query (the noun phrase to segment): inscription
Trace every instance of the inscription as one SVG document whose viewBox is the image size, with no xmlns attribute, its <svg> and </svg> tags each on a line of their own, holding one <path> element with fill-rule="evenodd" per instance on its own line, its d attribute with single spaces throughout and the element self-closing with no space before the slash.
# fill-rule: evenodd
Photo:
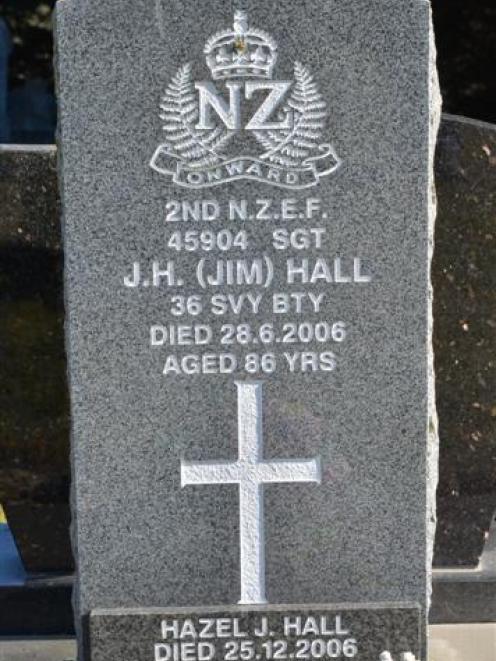
<svg viewBox="0 0 496 661">
<path fill-rule="evenodd" d="M 321 199 L 316 197 L 310 197 L 305 199 L 291 198 L 284 198 L 281 202 L 270 198 L 256 198 L 252 201 L 245 199 L 236 200 L 231 199 L 224 206 L 217 199 L 203 199 L 192 201 L 171 200 L 165 204 L 166 213 L 165 218 L 166 222 L 208 222 L 221 219 L 229 221 L 264 220 L 280 220 L 284 221 L 299 220 L 310 220 L 327 217 L 326 213 L 321 211 Z"/>
<path fill-rule="evenodd" d="M 280 639 L 273 632 L 267 616 L 262 615 L 248 627 L 238 618 L 200 618 L 196 621 L 189 619 L 162 619 L 160 630 L 163 642 L 156 643 L 154 649 L 155 661 L 211 661 L 217 657 L 226 661 L 244 661 L 288 659 L 316 659 L 355 658 L 358 652 L 358 642 L 350 633 L 350 629 L 344 624 L 342 615 L 316 617 L 288 614 L 282 617 Z M 230 639 L 224 643 L 222 639 Z M 404 661 L 411 661 L 405 657 Z"/>
<path fill-rule="evenodd" d="M 353 322 L 339 317 L 333 306 L 333 288 L 338 287 L 368 287 L 374 280 L 373 265 L 366 255 L 333 253 L 335 239 L 321 197 L 289 198 L 277 200 L 271 198 L 231 199 L 222 202 L 215 199 L 199 199 L 191 201 L 171 200 L 166 203 L 164 234 L 161 252 L 147 261 L 140 259 L 131 262 L 121 277 L 121 283 L 128 292 L 145 290 L 160 291 L 164 319 L 154 319 L 145 331 L 150 349 L 161 358 L 159 368 L 165 377 L 225 374 L 271 374 L 279 370 L 289 374 L 308 374 L 334 371 L 340 368 L 339 347 L 353 337 Z M 267 236 L 267 240 L 260 244 L 260 233 Z M 169 231 L 169 223 L 175 223 L 177 227 Z"/>
<path fill-rule="evenodd" d="M 116 611 L 110 610 L 94 611 L 89 618 L 93 648 L 103 652 L 97 659 L 129 658 L 129 653 L 135 661 L 279 661 L 298 659 L 306 661 L 353 659 L 357 661 L 420 661 L 420 608 L 415 605 L 370 604 L 362 607 L 316 606 L 245 607 L 165 610 L 144 609 Z M 130 630 L 127 639 L 121 632 Z"/>
</svg>

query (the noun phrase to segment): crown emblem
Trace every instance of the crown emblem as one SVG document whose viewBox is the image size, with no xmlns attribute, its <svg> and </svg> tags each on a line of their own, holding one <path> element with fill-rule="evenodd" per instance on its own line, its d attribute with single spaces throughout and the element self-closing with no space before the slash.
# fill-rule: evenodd
<svg viewBox="0 0 496 661">
<path fill-rule="evenodd" d="M 164 142 L 157 147 L 150 163 L 152 169 L 170 179 L 176 185 L 192 189 L 201 189 L 239 180 L 249 180 L 286 189 L 302 190 L 318 185 L 321 179 L 337 171 L 342 163 L 330 143 L 321 141 L 326 138 L 327 105 L 309 68 L 298 61 L 294 61 L 294 80 L 272 80 L 278 53 L 277 43 L 267 32 L 252 28 L 244 11 L 235 11 L 233 28 L 217 32 L 209 38 L 203 50 L 213 80 L 195 79 L 195 70 L 191 62 L 184 62 L 169 82 L 160 102 L 160 116 L 163 121 Z M 229 152 L 232 144 L 248 151 L 238 154 Z M 246 141 L 238 140 L 237 136 L 245 131 L 253 138 Z M 253 153 L 258 143 L 259 150 Z"/>
<path fill-rule="evenodd" d="M 249 28 L 247 14 L 242 11 L 235 11 L 233 29 L 215 33 L 207 42 L 204 49 L 207 64 L 211 71 L 213 80 L 244 77 L 263 78 L 271 78 L 273 69 L 277 59 L 277 45 L 270 35 L 261 30 Z"/>
</svg>

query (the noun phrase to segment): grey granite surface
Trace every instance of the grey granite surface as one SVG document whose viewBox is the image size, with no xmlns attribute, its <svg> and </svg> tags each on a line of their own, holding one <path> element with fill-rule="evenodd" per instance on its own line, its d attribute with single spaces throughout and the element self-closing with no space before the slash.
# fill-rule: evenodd
<svg viewBox="0 0 496 661">
<path fill-rule="evenodd" d="M 429 260 L 433 226 L 431 169 L 438 103 L 433 64 L 429 3 L 421 1 L 246 2 L 251 27 L 265 29 L 279 46 L 273 80 L 297 81 L 303 97 L 315 83 L 329 114 L 320 144 L 332 144 L 339 168 L 304 190 L 289 190 L 245 179 L 197 190 L 173 184 L 162 160 L 151 170 L 149 160 L 171 132 L 170 108 L 191 82 L 211 79 L 202 51 L 208 38 L 232 25 L 232 4 L 219 0 L 195 3 L 60 0 L 57 15 L 58 64 L 70 381 L 73 417 L 74 537 L 79 574 L 77 603 L 81 617 L 98 607 L 230 605 L 240 600 L 239 488 L 232 484 L 191 486 L 191 462 L 236 461 L 239 435 L 263 434 L 264 460 L 318 459 L 311 483 L 298 482 L 287 465 L 285 483 L 263 486 L 264 511 L 247 508 L 252 524 L 257 511 L 265 532 L 265 588 L 269 603 L 412 601 L 425 605 L 428 588 L 436 450 L 431 413 Z M 246 232 L 248 245 L 227 252 L 177 251 L 168 243 L 174 232 L 206 230 Z M 149 346 L 151 326 L 206 325 L 214 335 L 207 345 Z M 260 283 L 214 286 L 215 265 L 230 259 L 261 269 Z M 322 243 L 309 248 L 277 250 L 271 233 L 299 228 L 324 229 Z M 199 200 L 219 203 L 220 215 L 214 220 L 167 222 L 167 210 Z M 237 382 L 261 382 L 263 398 L 237 425 Z M 259 312 L 219 315 L 216 296 L 260 296 Z M 225 147 L 226 158 L 262 156 L 255 134 L 243 129 Z M 238 365 L 232 373 L 174 374 L 172 368 L 188 355 L 203 356 L 203 371 L 216 370 L 222 354 L 223 365 Z M 310 283 L 288 278 L 288 269 L 304 260 L 321 277 Z M 177 296 L 200 296 L 203 310 L 179 315 Z M 229 201 L 247 200 L 248 219 L 229 220 Z M 290 314 L 275 313 L 273 294 L 292 294 Z M 317 324 L 334 331 L 322 343 L 301 338 Z M 155 276 L 159 286 L 151 286 L 153 260 L 164 270 L 168 260 L 174 262 L 174 277 Z M 248 354 L 273 354 L 254 374 Z M 233 344 L 228 324 L 249 324 L 248 339 L 236 330 Z M 139 286 L 130 286 L 133 263 L 141 264 Z M 289 199 L 297 218 L 284 218 L 283 200 Z M 322 297 L 320 311 L 314 310 L 309 294 Z M 272 202 L 265 216 L 255 217 L 266 199 Z M 302 311 L 296 309 L 296 293 L 305 293 Z M 243 111 L 253 114 L 257 94 Z M 269 340 L 260 327 L 273 324 Z"/>
</svg>

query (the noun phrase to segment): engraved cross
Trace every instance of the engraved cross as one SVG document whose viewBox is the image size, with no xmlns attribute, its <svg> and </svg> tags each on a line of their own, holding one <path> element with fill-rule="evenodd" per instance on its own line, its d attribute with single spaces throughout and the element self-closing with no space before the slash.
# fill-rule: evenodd
<svg viewBox="0 0 496 661">
<path fill-rule="evenodd" d="M 263 485 L 273 483 L 310 482 L 320 483 L 321 479 L 320 459 L 263 460 L 262 396 L 262 384 L 258 382 L 237 382 L 238 398 L 238 459 L 234 461 L 196 462 L 181 461 L 181 485 L 235 484 L 239 485 L 241 591 L 240 604 L 257 604 L 266 603 L 265 588 L 265 555 L 263 509 Z"/>
</svg>

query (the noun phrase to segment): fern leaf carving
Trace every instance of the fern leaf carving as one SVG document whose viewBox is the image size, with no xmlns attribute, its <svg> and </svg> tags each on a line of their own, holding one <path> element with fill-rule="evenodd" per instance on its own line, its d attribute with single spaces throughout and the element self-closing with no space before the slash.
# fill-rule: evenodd
<svg viewBox="0 0 496 661">
<path fill-rule="evenodd" d="M 302 161 L 317 150 L 325 124 L 327 114 L 326 105 L 309 70 L 299 62 L 295 62 L 294 72 L 295 76 L 295 82 L 291 94 L 284 107 L 283 111 L 286 116 L 290 112 L 293 117 L 292 127 L 288 129 L 273 129 L 269 131 L 256 130 L 253 134 L 266 151 L 259 158 L 287 167 L 295 167 L 301 165 Z"/>
<path fill-rule="evenodd" d="M 235 132 L 221 127 L 203 130 L 196 128 L 199 115 L 190 63 L 182 66 L 171 80 L 162 98 L 159 117 L 164 121 L 163 129 L 166 134 L 165 143 L 166 147 L 179 158 L 188 162 L 190 167 L 199 167 L 217 164 L 226 158 L 222 151 L 232 138 Z"/>
</svg>

